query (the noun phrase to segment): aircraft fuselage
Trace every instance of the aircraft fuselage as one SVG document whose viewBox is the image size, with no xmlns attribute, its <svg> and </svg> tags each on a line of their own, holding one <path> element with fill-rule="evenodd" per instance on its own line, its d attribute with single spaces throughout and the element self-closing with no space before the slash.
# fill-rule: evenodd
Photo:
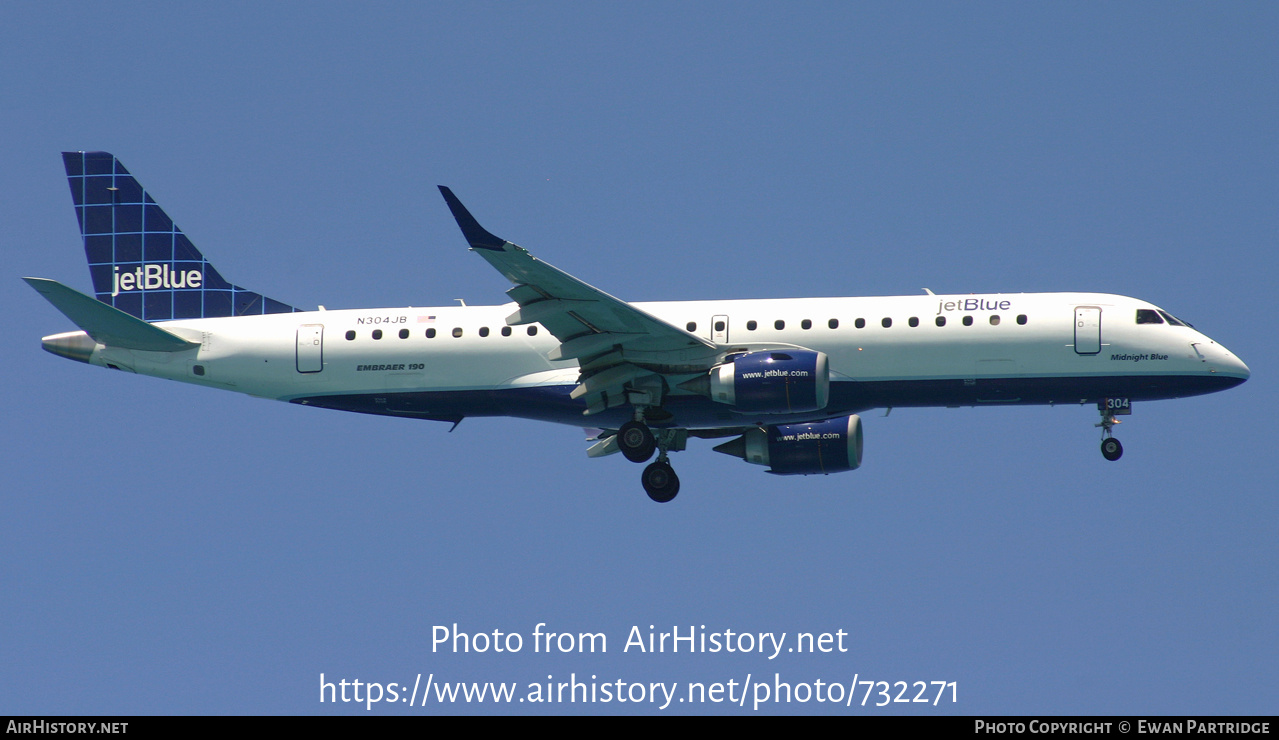
<svg viewBox="0 0 1279 740">
<path fill-rule="evenodd" d="M 1094 403 L 1111 396 L 1143 401 L 1193 396 L 1233 387 L 1248 377 L 1247 367 L 1225 348 L 1190 326 L 1136 323 L 1137 310 L 1157 310 L 1150 303 L 1122 296 L 1090 293 L 783 299 L 635 303 L 638 308 L 695 334 L 735 347 L 788 344 L 824 352 L 830 357 L 831 399 L 821 416 L 831 417 L 885 407 Z M 156 325 L 200 344 L 185 352 L 147 352 L 96 345 L 87 361 L 95 364 L 295 403 L 367 413 L 446 420 L 470 416 L 512 416 L 580 426 L 619 423 L 629 417 L 629 409 L 610 409 L 586 420 L 584 403 L 568 398 L 580 375 L 577 361 L 546 359 L 560 342 L 536 324 L 508 327 L 505 321 L 517 305 L 339 310 L 169 321 Z M 693 429 L 813 419 L 815 414 L 744 414 L 697 394 L 673 388 L 664 407 L 674 415 L 668 424 Z M 1096 323 L 1078 327 L 1077 309 L 1095 310 Z"/>
<path fill-rule="evenodd" d="M 227 281 L 115 157 L 108 152 L 64 152 L 64 164 L 94 286 L 93 298 L 48 278 L 25 280 L 82 330 L 44 337 L 45 350 L 78 361 L 310 406 L 371 414 L 453 422 L 475 416 L 508 416 L 595 428 L 588 456 L 619 453 L 635 463 L 648 462 L 640 481 L 653 500 L 668 503 L 680 488 L 667 454 L 685 449 L 688 437 L 733 438 L 713 448 L 782 475 L 826 474 L 859 468 L 863 451 L 860 413 L 871 408 L 1096 403 L 1101 416 L 1103 457 L 1114 462 L 1124 451 L 1110 431 L 1133 402 L 1183 397 L 1223 390 L 1247 380 L 1250 371 L 1236 356 L 1194 328 L 1149 303 L 1124 296 L 1093 293 L 991 294 L 628 303 L 584 282 L 485 230 L 447 186 L 439 189 L 469 247 L 510 282 L 508 305 L 305 311 Z"/>
</svg>

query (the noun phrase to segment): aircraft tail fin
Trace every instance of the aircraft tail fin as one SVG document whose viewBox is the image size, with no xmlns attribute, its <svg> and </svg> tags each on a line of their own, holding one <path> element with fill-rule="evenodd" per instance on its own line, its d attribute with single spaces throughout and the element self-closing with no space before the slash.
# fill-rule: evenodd
<svg viewBox="0 0 1279 740">
<path fill-rule="evenodd" d="M 198 347 L 200 343 L 189 341 L 172 333 L 103 303 L 55 281 L 41 278 L 23 278 L 27 283 L 78 326 L 96 342 L 104 345 L 129 349 L 163 352 L 174 352 Z"/>
<path fill-rule="evenodd" d="M 63 152 L 63 158 L 86 251 L 97 300 L 143 321 L 234 316 L 293 312 L 299 310 L 227 282 L 113 155 L 105 152 Z"/>
</svg>

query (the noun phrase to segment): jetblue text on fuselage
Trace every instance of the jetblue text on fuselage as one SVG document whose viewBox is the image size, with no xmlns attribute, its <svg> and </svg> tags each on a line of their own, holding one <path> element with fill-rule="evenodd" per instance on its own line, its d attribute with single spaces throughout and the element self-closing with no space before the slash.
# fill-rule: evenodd
<svg viewBox="0 0 1279 740">
<path fill-rule="evenodd" d="M 983 298 L 970 298 L 957 301 L 939 301 L 938 315 L 946 311 L 1008 310 L 1011 306 L 1011 301 L 1007 300 L 996 301 Z"/>
<path fill-rule="evenodd" d="M 201 288 L 203 277 L 201 270 L 171 270 L 169 264 L 153 264 L 149 263 L 137 268 L 133 271 L 120 272 L 118 267 L 114 267 L 112 296 L 116 296 L 123 291 L 186 288 Z"/>
</svg>

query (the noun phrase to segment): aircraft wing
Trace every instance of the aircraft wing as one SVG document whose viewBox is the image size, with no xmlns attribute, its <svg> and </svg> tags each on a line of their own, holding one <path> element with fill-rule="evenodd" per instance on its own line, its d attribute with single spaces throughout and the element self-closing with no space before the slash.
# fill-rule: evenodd
<svg viewBox="0 0 1279 740">
<path fill-rule="evenodd" d="M 506 293 L 521 307 L 506 320 L 509 325 L 540 323 L 561 342 L 547 357 L 551 360 L 577 360 L 583 371 L 574 398 L 586 397 L 589 413 L 628 402 L 625 393 L 644 387 L 646 378 L 664 374 L 697 373 L 710 369 L 722 359 L 726 348 L 690 333 L 594 287 L 532 256 L 528 251 L 483 229 L 448 187 L 439 186 L 442 194 L 470 246 L 515 285 Z"/>
</svg>

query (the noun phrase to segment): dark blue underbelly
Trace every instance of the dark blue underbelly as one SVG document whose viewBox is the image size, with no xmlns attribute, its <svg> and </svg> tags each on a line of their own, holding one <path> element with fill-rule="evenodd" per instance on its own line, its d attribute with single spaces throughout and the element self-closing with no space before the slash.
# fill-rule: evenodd
<svg viewBox="0 0 1279 740">
<path fill-rule="evenodd" d="M 699 429 L 728 428 L 813 420 L 862 412 L 873 408 L 1071 404 L 1094 403 L 1106 397 L 1121 397 L 1140 402 L 1200 395 L 1225 390 L 1242 383 L 1243 379 L 1212 375 L 1178 376 L 1122 376 L 1104 377 L 1031 378 L 863 381 L 832 382 L 829 406 L 821 412 L 792 415 L 737 414 L 729 407 L 698 396 L 669 396 L 663 408 L 671 414 L 670 419 L 653 420 L 654 425 Z M 315 396 L 293 399 L 292 403 L 353 412 L 452 422 L 474 416 L 509 416 L 577 426 L 615 428 L 633 417 L 629 406 L 622 406 L 591 416 L 582 416 L 585 405 L 569 398 L 572 385 L 492 390 L 392 392 Z"/>
</svg>

